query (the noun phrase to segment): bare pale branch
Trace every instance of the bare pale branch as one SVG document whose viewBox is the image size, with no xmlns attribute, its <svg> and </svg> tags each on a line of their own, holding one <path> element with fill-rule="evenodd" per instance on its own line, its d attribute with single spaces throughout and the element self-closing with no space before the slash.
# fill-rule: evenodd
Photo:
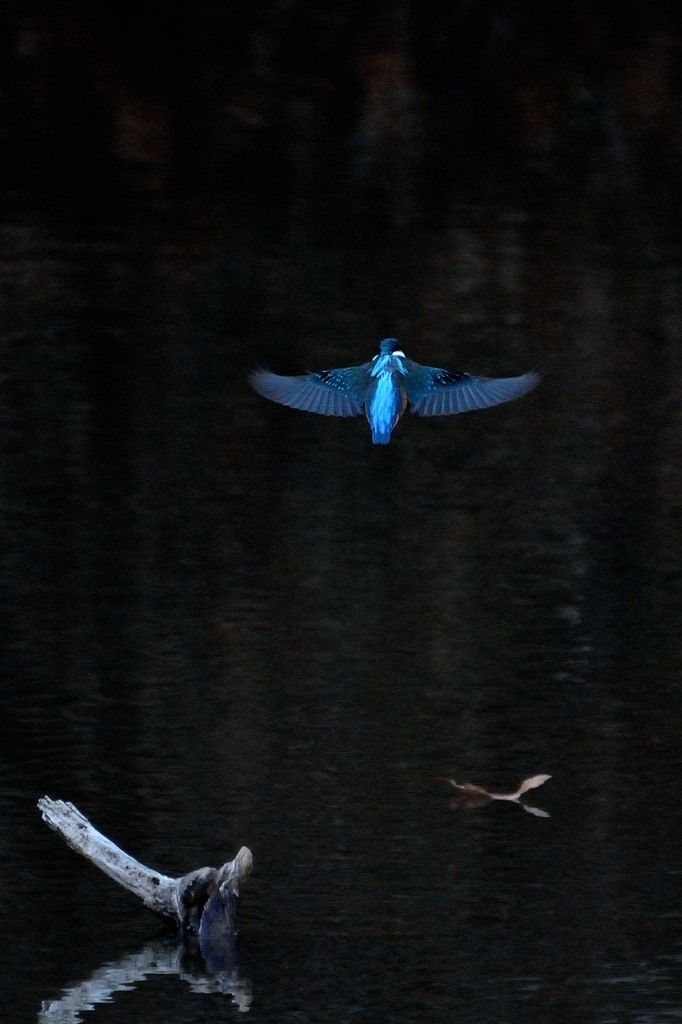
<svg viewBox="0 0 682 1024">
<path fill-rule="evenodd" d="M 545 774 L 540 774 L 535 776 L 528 778 L 521 783 L 517 792 L 518 797 L 519 796 L 528 791 L 539 787 L 552 778 L 551 775 Z"/>
<path fill-rule="evenodd" d="M 471 807 L 477 806 L 487 801 L 502 801 L 518 803 L 527 812 L 539 817 L 550 817 L 548 813 L 538 808 L 532 807 L 520 801 L 520 797 L 525 793 L 542 785 L 552 777 L 547 774 L 538 774 L 522 781 L 518 789 L 512 793 L 498 793 L 490 791 L 478 785 L 469 782 L 459 783 L 450 777 L 444 780 L 463 795 L 453 803 Z"/>
<path fill-rule="evenodd" d="M 120 885 L 138 897 L 151 910 L 164 916 L 176 919 L 184 929 L 197 927 L 204 905 L 214 892 L 220 891 L 226 898 L 235 901 L 253 866 L 253 857 L 247 846 L 240 849 L 234 859 L 218 869 L 210 867 L 195 870 L 180 878 L 173 878 L 149 868 L 122 850 L 96 829 L 74 805 L 64 801 L 43 797 L 37 802 L 45 822 L 61 836 L 70 847 L 86 858 Z"/>
</svg>

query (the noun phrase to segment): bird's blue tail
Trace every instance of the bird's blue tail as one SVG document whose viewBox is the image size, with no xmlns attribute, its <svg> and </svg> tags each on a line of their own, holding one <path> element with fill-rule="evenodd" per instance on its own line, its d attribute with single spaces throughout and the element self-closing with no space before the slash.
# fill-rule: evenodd
<svg viewBox="0 0 682 1024">
<path fill-rule="evenodd" d="M 375 444 L 387 445 L 389 443 L 391 435 L 391 431 L 372 429 L 372 442 Z"/>
</svg>

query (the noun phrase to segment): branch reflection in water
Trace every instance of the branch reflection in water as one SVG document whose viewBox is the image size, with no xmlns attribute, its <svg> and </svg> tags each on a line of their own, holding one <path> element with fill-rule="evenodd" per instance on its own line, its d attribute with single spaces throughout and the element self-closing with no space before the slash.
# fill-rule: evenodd
<svg viewBox="0 0 682 1024">
<path fill-rule="evenodd" d="M 221 971 L 208 972 L 199 953 L 195 953 L 187 943 L 178 946 L 172 939 L 148 941 L 137 953 L 123 955 L 119 960 L 104 964 L 87 979 L 67 987 L 59 999 L 45 1000 L 38 1015 L 38 1024 L 76 1024 L 83 1020 L 83 1014 L 94 1009 L 97 1004 L 112 1002 L 115 993 L 134 990 L 141 983 L 154 975 L 176 975 L 188 983 L 193 992 L 200 994 L 216 993 L 230 996 L 240 1012 L 248 1012 L 252 999 L 251 980 L 240 977 L 233 942 L 223 962 Z"/>
</svg>

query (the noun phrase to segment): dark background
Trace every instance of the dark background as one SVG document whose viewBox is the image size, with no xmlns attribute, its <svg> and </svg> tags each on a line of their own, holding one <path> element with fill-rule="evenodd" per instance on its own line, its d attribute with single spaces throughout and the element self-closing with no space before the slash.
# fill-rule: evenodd
<svg viewBox="0 0 682 1024">
<path fill-rule="evenodd" d="M 680 896 L 680 752 L 682 432 L 680 273 L 681 28 L 678 4 L 277 4 L 3 6 L 0 16 L 0 407 L 2 411 L 0 808 L 1 954 L 0 1018 L 77 1020 L 62 998 L 67 988 L 91 983 L 159 937 L 159 923 L 47 831 L 34 804 L 43 793 L 75 802 L 98 827 L 143 861 L 171 875 L 231 858 L 242 843 L 254 850 L 255 873 L 241 911 L 239 978 L 252 989 L 251 1018 L 266 1021 L 672 1021 L 682 1014 Z M 495 376 L 540 368 L 544 383 L 526 399 L 488 412 L 440 420 L 405 416 L 386 450 L 371 446 L 367 424 L 283 410 L 251 393 L 245 377 L 254 364 L 289 373 L 366 361 L 384 335 L 396 335 L 414 360 Z M 229 998 L 172 975 L 151 978 L 81 1018 L 210 1021 L 238 1013 Z M 453 809 L 447 776 L 506 792 L 539 771 L 553 776 L 529 801 L 552 815 L 541 819 L 505 803 Z"/>
</svg>

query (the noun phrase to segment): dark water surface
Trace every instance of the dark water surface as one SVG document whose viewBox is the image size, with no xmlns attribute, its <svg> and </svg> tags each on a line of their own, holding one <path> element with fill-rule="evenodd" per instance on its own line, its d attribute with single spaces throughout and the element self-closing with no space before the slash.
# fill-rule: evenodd
<svg viewBox="0 0 682 1024">
<path fill-rule="evenodd" d="M 253 849 L 256 870 L 240 911 L 239 998 L 253 1021 L 661 1022 L 682 1019 L 682 787 L 680 781 L 682 554 L 682 368 L 679 249 L 662 207 L 610 187 L 599 168 L 552 200 L 527 190 L 459 198 L 433 216 L 378 226 L 343 193 L 324 204 L 302 192 L 276 210 L 235 201 L 169 216 L 139 211 L 122 225 L 81 228 L 25 213 L 6 220 L 1 231 L 3 502 L 2 618 L 6 627 L 0 730 L 1 1005 L 10 1020 L 76 1021 L 84 987 L 137 970 L 140 978 L 80 1019 L 186 1022 L 232 1019 L 240 1012 L 232 999 L 173 971 L 175 947 L 153 917 L 63 845 L 43 824 L 34 804 L 43 793 L 75 802 L 99 828 L 143 861 L 171 875 L 229 859 L 243 843 Z M 367 425 L 281 410 L 250 392 L 244 375 L 257 362 L 286 373 L 366 360 L 384 334 L 396 334 L 414 359 L 497 376 L 541 368 L 544 384 L 523 402 L 443 421 L 405 417 L 387 450 L 371 446 Z M 446 777 L 507 791 L 537 772 L 553 776 L 527 800 L 550 815 L 539 818 L 508 802 L 453 809 Z"/>
</svg>

